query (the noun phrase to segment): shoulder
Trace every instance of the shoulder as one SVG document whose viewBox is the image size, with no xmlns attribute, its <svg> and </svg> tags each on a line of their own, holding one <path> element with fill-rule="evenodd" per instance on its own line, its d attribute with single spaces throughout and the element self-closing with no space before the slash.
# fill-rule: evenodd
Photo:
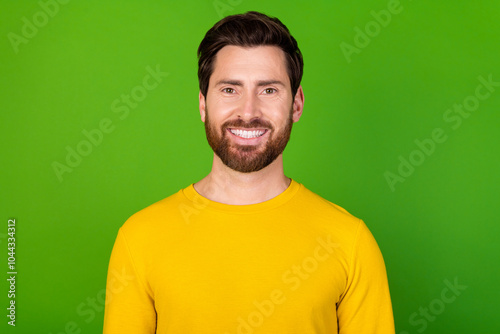
<svg viewBox="0 0 500 334">
<path fill-rule="evenodd" d="M 301 190 L 297 199 L 301 203 L 303 207 L 310 209 L 308 214 L 326 216 L 337 220 L 344 221 L 349 224 L 359 224 L 360 219 L 349 212 L 343 207 L 329 200 L 310 190 L 301 183 Z"/>
<path fill-rule="evenodd" d="M 184 197 L 181 189 L 179 191 L 169 196 L 146 207 L 130 216 L 121 227 L 120 230 L 129 235 L 139 236 L 147 232 L 155 231 L 173 220 L 178 218 L 180 212 L 179 208 L 182 204 Z"/>
<path fill-rule="evenodd" d="M 327 199 L 301 185 L 301 189 L 295 197 L 290 209 L 290 215 L 302 222 L 307 222 L 303 225 L 308 229 L 318 234 L 331 236 L 332 240 L 337 243 L 342 244 L 346 254 L 350 253 L 356 242 L 357 236 L 365 226 L 363 221 L 359 218 L 352 214 L 342 206 Z"/>
</svg>

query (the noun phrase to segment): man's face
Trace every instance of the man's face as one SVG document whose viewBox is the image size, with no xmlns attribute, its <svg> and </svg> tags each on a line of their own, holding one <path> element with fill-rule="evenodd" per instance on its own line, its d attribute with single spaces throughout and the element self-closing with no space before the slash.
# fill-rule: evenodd
<svg viewBox="0 0 500 334">
<path fill-rule="evenodd" d="M 258 171 L 272 163 L 284 150 L 290 137 L 293 122 L 298 121 L 302 112 L 303 98 L 302 88 L 298 90 L 295 100 L 292 96 L 289 78 L 287 73 L 285 56 L 282 50 L 274 46 L 261 46 L 249 48 L 234 46 L 227 46 L 218 51 L 214 64 L 214 69 L 210 79 L 206 99 L 200 92 L 200 111 L 202 120 L 205 124 L 207 139 L 214 152 L 224 164 L 234 170 L 245 173 Z"/>
</svg>

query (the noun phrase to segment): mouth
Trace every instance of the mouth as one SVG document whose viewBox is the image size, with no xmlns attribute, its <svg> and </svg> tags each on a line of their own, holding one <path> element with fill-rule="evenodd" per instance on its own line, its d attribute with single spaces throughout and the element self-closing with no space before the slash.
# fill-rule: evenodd
<svg viewBox="0 0 500 334">
<path fill-rule="evenodd" d="M 267 135 L 269 129 L 244 129 L 232 128 L 228 128 L 227 130 L 231 138 L 233 138 L 237 142 L 241 144 L 254 144 L 258 143 L 261 139 Z"/>
<path fill-rule="evenodd" d="M 241 138 L 248 139 L 257 138 L 263 136 L 267 131 L 267 129 L 246 129 L 228 128 L 229 132 L 230 132 L 234 135 Z"/>
</svg>

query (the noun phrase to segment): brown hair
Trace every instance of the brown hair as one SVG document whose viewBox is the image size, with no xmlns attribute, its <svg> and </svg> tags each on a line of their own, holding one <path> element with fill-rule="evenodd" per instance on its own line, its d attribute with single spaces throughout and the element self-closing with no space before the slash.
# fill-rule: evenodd
<svg viewBox="0 0 500 334">
<path fill-rule="evenodd" d="M 198 71 L 199 87 L 202 94 L 206 97 L 209 84 L 209 80 L 213 72 L 213 68 L 215 57 L 218 51 L 225 46 L 230 45 L 245 47 L 251 47 L 263 45 L 277 46 L 284 51 L 287 64 L 287 70 L 290 81 L 292 93 L 294 98 L 301 81 L 303 72 L 303 58 L 296 41 L 287 28 L 280 20 L 255 11 L 250 11 L 244 14 L 239 14 L 228 16 L 219 21 L 208 31 L 200 44 L 197 52 L 198 56 Z"/>
</svg>

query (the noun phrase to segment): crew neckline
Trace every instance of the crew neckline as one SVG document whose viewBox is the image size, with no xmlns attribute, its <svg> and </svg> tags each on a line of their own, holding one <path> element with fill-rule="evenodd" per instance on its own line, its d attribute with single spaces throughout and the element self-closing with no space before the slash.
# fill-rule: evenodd
<svg viewBox="0 0 500 334">
<path fill-rule="evenodd" d="M 266 201 L 259 203 L 243 205 L 239 205 L 227 204 L 210 200 L 197 192 L 194 187 L 194 182 L 187 187 L 181 190 L 182 194 L 190 201 L 193 202 L 193 206 L 197 209 L 210 209 L 220 211 L 245 214 L 261 212 L 275 208 L 288 202 L 298 191 L 303 186 L 292 178 L 288 187 L 280 194 Z"/>
</svg>

